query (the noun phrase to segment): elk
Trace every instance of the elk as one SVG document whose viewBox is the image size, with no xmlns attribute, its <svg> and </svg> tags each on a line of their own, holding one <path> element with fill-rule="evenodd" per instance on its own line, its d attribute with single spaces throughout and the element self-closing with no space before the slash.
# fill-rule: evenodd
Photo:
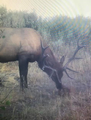
<svg viewBox="0 0 91 120">
<path fill-rule="evenodd" d="M 16 29 L 8 28 L 0 28 L 0 30 L 3 34 L 0 38 L 0 62 L 4 63 L 6 62 L 19 61 L 19 65 L 20 81 L 20 86 L 23 91 L 24 86 L 25 87 L 28 88 L 27 80 L 28 68 L 28 64 L 29 62 L 33 62 L 37 61 L 40 68 L 49 75 L 51 79 L 55 82 L 57 89 L 59 90 L 63 89 L 63 86 L 61 82 L 61 79 L 63 75 L 63 72 L 65 72 L 69 78 L 73 79 L 72 76 L 71 78 L 67 72 L 67 70 L 69 70 L 73 72 L 77 72 L 71 69 L 67 67 L 72 60 L 76 59 L 80 59 L 75 57 L 77 53 L 81 48 L 85 47 L 85 45 L 79 45 L 79 40 L 77 44 L 77 48 L 75 51 L 73 55 L 63 67 L 63 65 L 65 58 L 65 56 L 61 56 L 63 57 L 58 62 L 50 48 L 46 45 L 47 44 L 43 45 L 43 39 L 41 35 L 35 30 L 30 28 L 20 28 L 22 29 L 14 28 Z M 4 35 L 5 35 L 5 37 L 1 37 Z"/>
</svg>

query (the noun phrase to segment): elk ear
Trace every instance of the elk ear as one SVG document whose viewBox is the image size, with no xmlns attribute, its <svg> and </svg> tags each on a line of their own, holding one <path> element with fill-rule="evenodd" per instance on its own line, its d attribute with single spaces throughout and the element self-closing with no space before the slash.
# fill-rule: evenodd
<svg viewBox="0 0 91 120">
<path fill-rule="evenodd" d="M 63 57 L 60 59 L 60 64 L 62 65 L 63 64 L 65 60 L 65 56 L 61 56 Z"/>
</svg>

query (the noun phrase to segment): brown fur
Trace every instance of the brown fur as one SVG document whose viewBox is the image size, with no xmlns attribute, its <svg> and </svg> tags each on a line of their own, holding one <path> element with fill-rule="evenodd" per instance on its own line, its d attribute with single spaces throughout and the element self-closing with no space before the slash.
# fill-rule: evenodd
<svg viewBox="0 0 91 120">
<path fill-rule="evenodd" d="M 18 55 L 21 54 L 25 54 L 39 56 L 41 54 L 40 43 L 41 36 L 40 35 L 38 32 L 32 29 L 24 28 L 20 29 L 4 28 L 0 28 L 0 30 L 3 30 L 3 34 L 5 35 L 5 38 L 1 38 L 0 41 L 0 62 L 7 62 L 15 60 L 18 60 Z"/>
<path fill-rule="evenodd" d="M 7 62 L 14 61 L 18 60 L 19 62 L 20 80 L 20 85 L 23 90 L 23 86 L 27 87 L 27 79 L 28 67 L 28 63 L 31 62 L 37 61 L 39 65 L 39 66 L 42 70 L 43 64 L 42 57 L 43 57 L 42 53 L 41 42 L 43 39 L 39 33 L 33 29 L 27 28 L 18 29 L 6 28 L 0 28 L 0 31 L 3 33 L 0 33 L 1 38 L 0 39 L 0 62 Z M 50 48 L 48 48 L 44 51 L 44 55 L 48 55 L 50 56 L 45 59 L 45 65 L 49 66 L 56 70 L 59 78 L 60 79 L 60 83 L 58 79 L 57 80 L 57 75 L 54 73 L 51 78 L 55 82 L 57 87 L 59 90 L 62 89 L 61 79 L 63 75 L 62 66 L 62 64 L 61 63 L 57 61 Z M 43 70 L 50 76 L 52 70 L 48 69 Z M 4 35 L 5 37 L 2 36 Z"/>
</svg>

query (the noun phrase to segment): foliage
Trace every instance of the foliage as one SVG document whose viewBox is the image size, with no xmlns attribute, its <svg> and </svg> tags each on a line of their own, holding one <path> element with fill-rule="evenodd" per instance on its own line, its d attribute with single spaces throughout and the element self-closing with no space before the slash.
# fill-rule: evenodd
<svg viewBox="0 0 91 120">
<path fill-rule="evenodd" d="M 0 7 L 0 26 L 4 26 L 5 21 L 7 14 L 7 9 L 4 7 Z"/>
<path fill-rule="evenodd" d="M 1 111 L 5 111 L 7 106 L 8 108 L 11 104 L 9 100 L 7 100 L 3 102 L 0 102 L 0 109 Z M 0 114 L 0 119 L 4 118 L 3 117 L 3 114 L 1 112 Z"/>
<path fill-rule="evenodd" d="M 8 101 L 3 102 L 5 103 L 0 103 L 0 109 L 5 110 L 5 106 L 10 106 L 10 101 L 6 100 Z"/>
<path fill-rule="evenodd" d="M 42 19 L 42 18 L 37 16 L 35 12 L 27 13 L 29 12 L 22 11 L 18 12 L 10 11 L 6 11 L 8 10 L 4 7 L 0 7 L 0 27 L 4 27 L 21 28 L 25 27 L 30 28 L 32 28 L 39 31 L 43 36 L 46 40 L 57 41 L 61 40 L 60 41 L 60 42 L 62 41 L 66 44 L 75 44 L 76 42 L 79 38 L 79 35 L 81 40 L 86 40 L 87 44 L 91 43 L 91 20 L 88 18 L 84 18 L 83 16 L 79 16 L 75 18 L 72 19 L 67 17 L 68 16 L 56 16 L 52 18 L 48 19 Z"/>
</svg>

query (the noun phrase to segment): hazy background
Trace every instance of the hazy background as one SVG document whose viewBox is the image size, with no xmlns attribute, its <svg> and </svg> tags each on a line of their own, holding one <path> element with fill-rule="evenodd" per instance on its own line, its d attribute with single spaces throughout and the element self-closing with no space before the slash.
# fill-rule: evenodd
<svg viewBox="0 0 91 120">
<path fill-rule="evenodd" d="M 9 10 L 14 10 L 14 11 L 16 10 L 21 11 L 19 10 L 24 11 L 31 12 L 35 11 L 37 14 L 37 15 L 42 17 L 43 18 L 48 17 L 52 17 L 56 15 L 65 15 L 73 18 L 74 17 L 78 16 L 91 17 L 91 0 L 0 0 L 0 4 L 2 7 L 2 5 L 8 9 Z"/>
</svg>

